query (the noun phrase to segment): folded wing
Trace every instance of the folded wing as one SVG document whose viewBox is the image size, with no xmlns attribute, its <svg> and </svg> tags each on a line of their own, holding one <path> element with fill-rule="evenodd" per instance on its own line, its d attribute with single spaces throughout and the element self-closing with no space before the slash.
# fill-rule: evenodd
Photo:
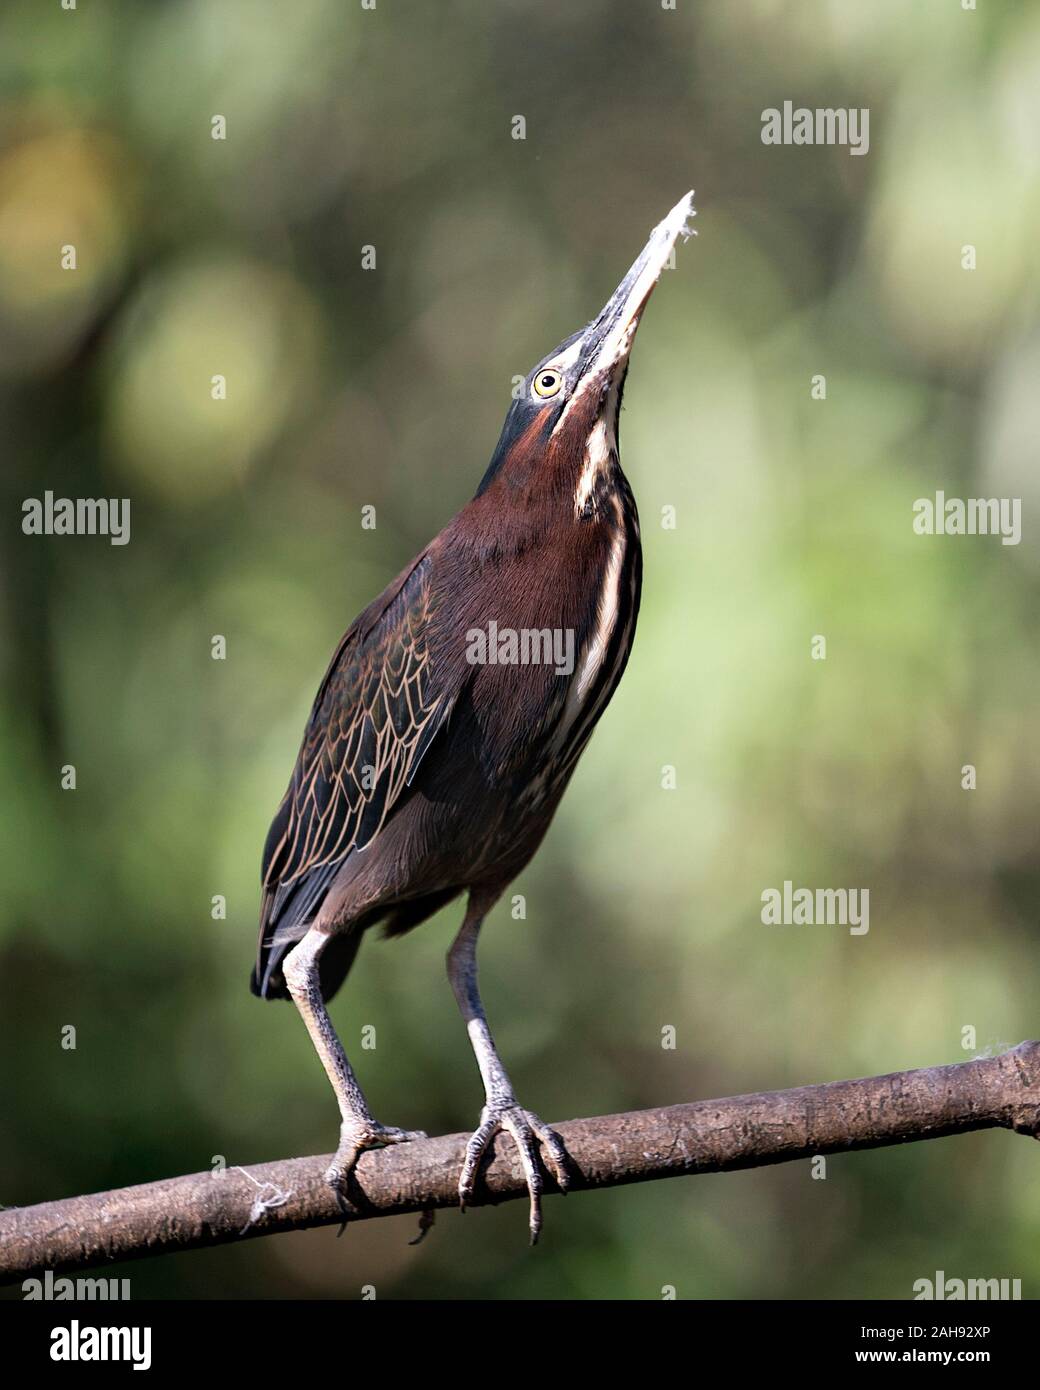
<svg viewBox="0 0 1040 1390">
<path fill-rule="evenodd" d="M 263 857 L 261 923 L 254 992 L 268 994 L 272 975 L 286 949 L 303 935 L 347 857 L 368 847 L 394 812 L 436 734 L 443 726 L 458 694 L 437 681 L 431 660 L 429 641 L 436 603 L 431 582 L 432 561 L 428 551 L 355 621 L 340 643 L 315 698 L 291 781 L 269 831 Z"/>
</svg>

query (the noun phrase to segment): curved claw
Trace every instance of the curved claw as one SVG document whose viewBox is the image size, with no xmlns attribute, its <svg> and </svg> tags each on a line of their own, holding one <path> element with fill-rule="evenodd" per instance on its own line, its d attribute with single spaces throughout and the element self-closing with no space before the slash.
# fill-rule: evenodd
<svg viewBox="0 0 1040 1390">
<path fill-rule="evenodd" d="M 510 1134 L 517 1148 L 530 1198 L 529 1230 L 531 1245 L 536 1244 L 542 1227 L 541 1200 L 544 1180 L 539 1166 L 538 1143 L 543 1146 L 548 1162 L 561 1192 L 566 1193 L 569 1187 L 566 1151 L 558 1135 L 535 1114 L 513 1102 L 495 1106 L 485 1105 L 480 1124 L 468 1142 L 459 1181 L 460 1210 L 465 1211 L 467 1203 L 473 1198 L 479 1165 L 493 1137 L 504 1128 Z"/>
<path fill-rule="evenodd" d="M 434 1226 L 436 1218 L 436 1211 L 432 1208 L 428 1208 L 421 1211 L 418 1226 L 418 1232 L 414 1238 L 407 1243 L 411 1246 L 417 1246 L 423 1242 L 430 1229 Z"/>
<path fill-rule="evenodd" d="M 350 1180 L 361 1153 L 370 1149 L 428 1138 L 426 1132 L 406 1130 L 372 1121 L 362 1128 L 341 1128 L 340 1142 L 335 1155 L 324 1176 L 327 1184 L 333 1189 L 343 1218 L 343 1225 L 340 1229 L 341 1235 L 349 1216 L 356 1214 L 347 1197 Z"/>
</svg>

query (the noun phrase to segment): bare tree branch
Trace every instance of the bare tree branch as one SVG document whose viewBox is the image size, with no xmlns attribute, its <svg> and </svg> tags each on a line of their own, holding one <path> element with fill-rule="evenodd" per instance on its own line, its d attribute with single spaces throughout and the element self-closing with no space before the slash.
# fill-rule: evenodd
<svg viewBox="0 0 1040 1390">
<path fill-rule="evenodd" d="M 573 1121 L 556 1126 L 571 1157 L 574 1190 L 591 1189 L 674 1176 L 755 1167 L 817 1155 L 893 1145 L 990 1128 L 1004 1128 L 1040 1138 L 1040 1042 L 1024 1042 L 1004 1054 L 953 1065 Z M 322 1176 L 328 1157 L 306 1157 L 229 1170 L 220 1177 L 208 1172 L 0 1212 L 0 1281 L 10 1282 L 44 1270 L 75 1270 L 119 1260 L 208 1246 L 342 1220 L 341 1213 Z M 358 1163 L 354 1193 L 357 1220 L 456 1205 L 457 1182 L 467 1135 L 451 1135 L 365 1153 Z M 498 1136 L 482 1177 L 480 1201 L 496 1202 L 527 1196 L 523 1175 L 508 1137 Z M 557 1190 L 547 1175 L 546 1191 Z"/>
</svg>

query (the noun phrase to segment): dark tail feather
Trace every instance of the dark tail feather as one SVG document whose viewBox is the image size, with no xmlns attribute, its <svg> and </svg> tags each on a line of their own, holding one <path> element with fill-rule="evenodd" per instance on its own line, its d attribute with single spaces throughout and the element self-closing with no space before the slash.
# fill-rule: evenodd
<svg viewBox="0 0 1040 1390">
<path fill-rule="evenodd" d="M 326 1003 L 334 996 L 348 975 L 360 945 L 361 932 L 354 930 L 331 936 L 320 958 L 319 974 L 322 997 Z M 286 940 L 269 947 L 264 956 L 262 978 L 260 972 L 260 961 L 254 966 L 250 982 L 253 994 L 266 999 L 285 999 L 290 998 L 281 967 L 283 958 L 297 942 L 293 940 Z M 300 932 L 301 939 L 308 929 L 305 925 Z"/>
<path fill-rule="evenodd" d="M 288 994 L 280 968 L 283 957 L 306 933 L 336 872 L 336 866 L 322 867 L 287 885 L 279 883 L 264 890 L 260 919 L 257 958 L 251 979 L 252 993 L 263 998 L 287 998 Z"/>
<path fill-rule="evenodd" d="M 434 892 L 394 905 L 376 907 L 354 919 L 347 930 L 331 937 L 320 958 L 320 978 L 323 1000 L 329 1001 L 345 980 L 359 948 L 362 935 L 367 928 L 386 918 L 385 932 L 386 936 L 397 936 L 411 930 L 459 895 L 462 888 L 451 888 Z M 306 915 L 313 912 L 315 897 L 313 889 L 303 885 L 309 896 L 301 903 L 295 898 L 290 898 L 285 905 L 294 915 L 302 913 L 303 919 L 288 927 L 282 925 L 269 934 L 269 929 L 263 930 L 257 962 L 253 969 L 250 984 L 253 994 L 266 999 L 289 997 L 281 967 L 284 956 L 303 938 L 311 924 Z M 264 921 L 274 915 L 265 901 Z"/>
</svg>

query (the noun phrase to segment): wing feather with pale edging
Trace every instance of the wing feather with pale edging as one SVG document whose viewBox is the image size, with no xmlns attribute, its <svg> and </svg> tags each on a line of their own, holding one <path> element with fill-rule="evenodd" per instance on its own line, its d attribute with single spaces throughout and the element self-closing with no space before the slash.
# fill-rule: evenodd
<svg viewBox="0 0 1040 1390">
<path fill-rule="evenodd" d="M 291 928 L 314 914 L 340 865 L 351 852 L 365 850 L 386 823 L 455 702 L 458 692 L 436 688 L 428 642 L 436 601 L 431 582 L 432 561 L 427 553 L 353 624 L 340 643 L 315 699 L 291 781 L 269 832 L 262 868 L 261 950 L 275 927 Z"/>
</svg>

